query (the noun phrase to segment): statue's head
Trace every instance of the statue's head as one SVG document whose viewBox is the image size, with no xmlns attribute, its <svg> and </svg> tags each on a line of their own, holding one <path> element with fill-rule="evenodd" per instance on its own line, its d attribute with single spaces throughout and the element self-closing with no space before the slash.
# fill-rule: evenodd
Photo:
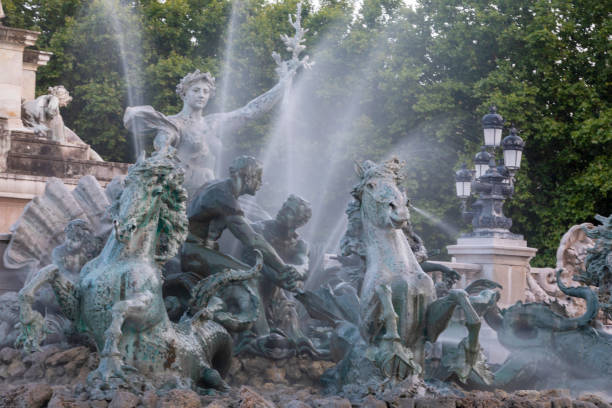
<svg viewBox="0 0 612 408">
<path fill-rule="evenodd" d="M 64 245 L 69 251 L 73 251 L 79 249 L 83 245 L 87 244 L 93 240 L 94 236 L 93 232 L 88 222 L 84 220 L 80 219 L 75 219 L 68 223 L 64 230 L 65 236 L 65 241 Z"/>
<path fill-rule="evenodd" d="M 188 222 L 186 215 L 186 209 L 187 191 L 182 187 L 184 173 L 173 152 L 159 153 L 146 158 L 144 150 L 134 165 L 130 166 L 121 195 L 114 202 L 109 209 L 110 216 L 112 217 L 116 240 L 124 244 L 126 249 L 137 250 L 143 240 L 149 234 L 156 234 L 157 244 L 155 251 L 155 261 L 162 263 L 173 257 L 181 246 L 187 234 Z"/>
<path fill-rule="evenodd" d="M 58 107 L 63 107 L 68 105 L 73 99 L 63 85 L 57 85 L 59 86 L 49 87 L 48 89 L 48 93 L 53 96 L 57 98 L 58 102 Z"/>
<path fill-rule="evenodd" d="M 277 214 L 276 219 L 280 224 L 290 229 L 296 229 L 306 224 L 310 219 L 312 215 L 312 209 L 309 202 L 296 195 L 291 194 L 287 199 Z"/>
<path fill-rule="evenodd" d="M 367 160 L 362 165 L 356 164 L 356 171 L 360 178 L 360 182 L 352 189 L 352 195 L 360 203 L 363 215 L 376 225 L 382 228 L 388 227 L 398 229 L 405 225 L 409 220 L 409 214 L 406 195 L 400 190 L 399 185 L 401 178 L 400 172 L 404 164 L 397 159 L 393 158 L 381 164 L 377 164 Z"/>
<path fill-rule="evenodd" d="M 262 163 L 253 157 L 251 156 L 240 156 L 235 158 L 229 168 L 230 176 L 234 179 L 240 181 L 241 190 L 240 194 L 246 194 L 253 195 L 260 189 L 262 182 L 262 176 L 263 170 Z"/>
<path fill-rule="evenodd" d="M 208 72 L 202 73 L 198 69 L 182 78 L 176 88 L 176 92 L 180 96 L 184 103 L 194 109 L 203 109 L 206 105 L 210 97 L 214 96 L 215 88 L 215 78 Z"/>
</svg>

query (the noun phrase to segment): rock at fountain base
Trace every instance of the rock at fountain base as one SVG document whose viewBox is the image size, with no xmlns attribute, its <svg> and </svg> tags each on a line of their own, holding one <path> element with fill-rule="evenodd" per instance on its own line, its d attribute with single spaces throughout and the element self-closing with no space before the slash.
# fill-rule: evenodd
<svg viewBox="0 0 612 408">
<path fill-rule="evenodd" d="M 227 393 L 201 397 L 191 390 L 180 389 L 168 390 L 149 390 L 138 394 L 125 390 L 116 391 L 105 398 L 93 398 L 84 383 L 90 371 L 98 365 L 98 354 L 85 347 L 64 348 L 53 345 L 43 347 L 42 351 L 24 357 L 17 349 L 5 348 L 0 353 L 0 372 L 6 372 L 6 368 L 18 361 L 26 367 L 26 372 L 20 376 L 0 378 L 0 407 L 95 407 L 106 408 L 119 406 L 126 407 L 193 407 L 226 408 L 230 407 L 301 408 L 349 408 L 353 405 L 346 396 L 325 394 L 317 379 L 335 363 L 296 358 L 279 361 L 273 361 L 258 357 L 247 357 L 235 358 L 228 379 L 233 388 Z M 455 387 L 457 395 L 435 395 L 428 390 L 425 395 L 415 395 L 410 388 L 399 384 L 378 395 L 370 393 L 352 403 L 365 408 L 389 407 L 398 408 L 439 407 L 479 407 L 498 408 L 514 406 L 527 406 L 609 408 L 612 396 L 605 397 L 589 393 L 584 394 L 578 398 L 572 397 L 568 390 L 520 391 L 509 393 L 499 390 L 492 392 L 477 391 L 473 392 L 462 391 Z M 37 365 L 41 368 L 39 375 L 27 378 L 27 372 Z M 243 371 L 248 375 L 244 383 L 236 382 L 244 380 Z"/>
</svg>

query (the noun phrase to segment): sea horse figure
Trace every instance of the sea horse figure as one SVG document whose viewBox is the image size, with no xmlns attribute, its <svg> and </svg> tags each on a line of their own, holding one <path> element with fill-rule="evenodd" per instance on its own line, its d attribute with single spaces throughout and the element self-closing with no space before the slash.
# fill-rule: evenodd
<svg viewBox="0 0 612 408">
<path fill-rule="evenodd" d="M 465 380 L 473 369 L 481 376 L 487 377 L 481 356 L 478 338 L 481 321 L 465 290 L 451 289 L 446 296 L 436 299 L 436 291 L 432 279 L 422 270 L 402 230 L 409 220 L 406 195 L 398 188 L 402 163 L 395 158 L 379 165 L 369 161 L 355 167 L 361 181 L 352 190 L 354 201 L 349 205 L 354 211 L 344 242 L 352 251 L 365 258 L 366 270 L 359 296 L 361 323 L 361 334 L 368 345 L 368 354 L 386 377 L 402 380 L 410 376 L 421 377 L 425 356 L 424 350 L 426 341 L 434 342 L 447 325 L 456 307 L 460 307 L 465 313 L 468 335 L 460 344 L 459 362 L 454 368 L 460 379 Z"/>
<path fill-rule="evenodd" d="M 20 292 L 21 321 L 22 333 L 17 342 L 27 349 L 36 349 L 44 335 L 43 317 L 31 308 L 35 293 L 46 281 L 51 284 L 64 314 L 75 323 L 76 328 L 91 335 L 98 347 L 101 358 L 98 368 L 89 375 L 88 382 L 95 387 L 105 388 L 130 384 L 136 375 L 154 373 L 157 379 L 166 378 L 181 382 L 186 377 L 188 385 L 205 389 L 223 389 L 228 388 L 222 378 L 229 368 L 232 351 L 232 338 L 222 326 L 208 319 L 205 302 L 192 318 L 185 318 L 176 325 L 169 320 L 162 296 L 162 279 L 161 265 L 176 254 L 187 235 L 186 192 L 182 186 L 183 172 L 173 154 L 156 154 L 145 160 L 144 152 L 135 165 L 131 166 L 121 195 L 110 208 L 114 229 L 100 254 L 81 269 L 76 283 L 52 264 L 42 269 Z M 208 298 L 224 284 L 253 277 L 261 269 L 262 259 L 260 255 L 254 268 L 247 270 L 225 270 L 224 278 L 202 283 L 197 289 L 201 298 Z"/>
</svg>

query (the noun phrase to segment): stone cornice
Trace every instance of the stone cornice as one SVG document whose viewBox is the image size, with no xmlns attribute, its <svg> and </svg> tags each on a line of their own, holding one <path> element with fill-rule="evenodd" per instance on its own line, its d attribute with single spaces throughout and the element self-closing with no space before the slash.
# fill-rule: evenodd
<svg viewBox="0 0 612 408">
<path fill-rule="evenodd" d="M 38 66 L 45 66 L 48 62 L 53 54 L 54 53 L 44 51 L 25 49 L 23 56 L 23 62 L 25 63 L 32 64 Z"/>
<path fill-rule="evenodd" d="M 34 45 L 40 33 L 35 31 L 22 29 L 12 28 L 0 25 L 0 42 L 6 42 L 15 44 L 20 45 L 25 47 Z"/>
</svg>

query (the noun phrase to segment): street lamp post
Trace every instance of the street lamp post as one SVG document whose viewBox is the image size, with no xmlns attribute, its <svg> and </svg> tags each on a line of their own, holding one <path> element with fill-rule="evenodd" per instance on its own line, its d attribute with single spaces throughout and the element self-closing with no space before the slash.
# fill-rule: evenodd
<svg viewBox="0 0 612 408">
<path fill-rule="evenodd" d="M 492 106 L 489 113 L 483 116 L 482 120 L 484 139 L 485 146 L 490 147 L 494 149 L 500 146 L 501 138 L 503 127 L 504 120 L 501 115 L 496 112 L 496 107 Z"/>
<path fill-rule="evenodd" d="M 506 199 L 511 198 L 514 191 L 514 176 L 520 167 L 524 142 L 518 135 L 518 131 L 512 126 L 509 135 L 502 140 L 502 133 L 504 120 L 496 111 L 495 107 L 492 107 L 489 113 L 482 118 L 484 145 L 474 159 L 475 170 L 468 170 L 465 162 L 461 169 L 457 171 L 455 176 L 457 195 L 462 201 L 462 214 L 465 221 L 473 223 L 473 232 L 468 236 L 496 236 L 506 238 L 519 238 L 514 234 L 510 233 L 509 229 L 512 225 L 512 220 L 503 214 L 503 205 Z M 503 151 L 503 164 L 498 165 L 495 158 L 496 150 L 500 145 Z M 472 193 L 477 195 L 477 199 L 471 204 L 469 212 L 467 208 L 467 202 Z"/>
</svg>

